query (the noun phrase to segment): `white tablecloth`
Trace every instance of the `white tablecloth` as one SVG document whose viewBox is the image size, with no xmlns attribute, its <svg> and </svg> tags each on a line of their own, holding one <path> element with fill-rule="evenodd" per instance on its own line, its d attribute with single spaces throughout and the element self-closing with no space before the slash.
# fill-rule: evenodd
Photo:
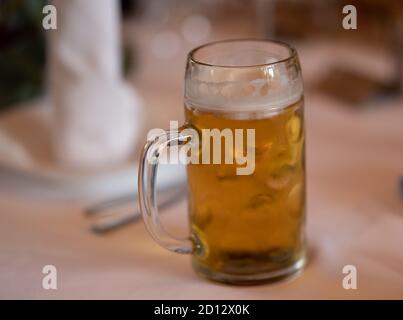
<svg viewBox="0 0 403 320">
<path fill-rule="evenodd" d="M 396 101 L 386 106 L 360 112 L 338 107 L 337 103 L 320 96 L 308 95 L 306 101 L 307 126 L 308 206 L 307 231 L 310 251 L 307 269 L 296 279 L 275 284 L 246 287 L 236 287 L 213 283 L 199 278 L 192 271 L 189 257 L 168 252 L 154 243 L 141 223 L 104 236 L 96 236 L 87 231 L 91 222 L 82 216 L 83 201 L 63 201 L 47 197 L 46 192 L 32 192 L 38 186 L 24 177 L 2 171 L 0 175 L 0 298 L 49 298 L 198 299 L 262 299 L 303 298 L 403 298 L 403 202 L 398 193 L 398 180 L 403 174 L 403 102 Z M 164 216 L 169 228 L 184 234 L 186 230 L 186 206 L 183 201 Z M 43 290 L 42 285 L 42 267 L 50 264 L 56 266 L 58 273 L 58 290 Z M 353 264 L 358 272 L 358 290 L 346 290 L 342 288 L 343 266 Z"/>
</svg>

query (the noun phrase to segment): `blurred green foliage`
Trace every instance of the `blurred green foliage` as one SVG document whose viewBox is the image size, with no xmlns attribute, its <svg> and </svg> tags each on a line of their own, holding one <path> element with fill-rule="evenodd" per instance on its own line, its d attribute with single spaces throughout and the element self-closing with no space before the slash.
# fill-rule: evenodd
<svg viewBox="0 0 403 320">
<path fill-rule="evenodd" d="M 41 0 L 0 0 L 0 109 L 3 109 L 11 105 L 25 100 L 37 96 L 42 93 L 44 87 L 46 50 L 45 49 L 45 35 L 42 26 L 42 21 L 43 15 L 42 10 L 47 1 Z"/>
</svg>

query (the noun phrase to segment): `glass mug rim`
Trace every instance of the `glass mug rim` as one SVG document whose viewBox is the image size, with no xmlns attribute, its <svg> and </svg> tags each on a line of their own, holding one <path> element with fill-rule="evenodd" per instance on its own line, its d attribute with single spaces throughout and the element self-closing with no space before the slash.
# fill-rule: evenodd
<svg viewBox="0 0 403 320">
<path fill-rule="evenodd" d="M 254 68 L 258 68 L 274 66 L 286 63 L 293 60 L 297 58 L 297 52 L 295 48 L 288 44 L 284 42 L 277 40 L 268 39 L 250 38 L 241 38 L 237 39 L 232 39 L 220 40 L 206 43 L 202 45 L 198 46 L 190 51 L 187 56 L 187 60 L 191 63 L 202 66 L 214 68 L 233 69 Z M 206 62 L 196 58 L 195 56 L 200 50 L 212 47 L 218 45 L 222 44 L 237 43 L 241 44 L 248 42 L 262 44 L 274 44 L 288 50 L 288 55 L 284 58 L 282 58 L 272 62 L 240 65 L 227 65 L 216 63 L 218 64 Z"/>
</svg>

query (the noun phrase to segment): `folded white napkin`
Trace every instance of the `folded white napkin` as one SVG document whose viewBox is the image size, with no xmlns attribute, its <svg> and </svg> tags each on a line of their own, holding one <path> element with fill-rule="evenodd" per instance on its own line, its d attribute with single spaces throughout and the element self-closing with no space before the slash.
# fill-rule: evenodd
<svg viewBox="0 0 403 320">
<path fill-rule="evenodd" d="M 128 159 L 133 152 L 133 148 L 139 135 L 142 115 L 139 107 L 141 103 L 135 91 L 128 85 L 123 82 L 92 79 L 94 80 L 82 81 L 73 86 L 68 87 L 63 91 L 64 95 L 57 107 L 58 117 L 54 131 L 54 145 L 57 157 L 63 163 L 70 166 L 85 168 L 96 166 L 112 165 Z"/>
<path fill-rule="evenodd" d="M 53 140 L 56 157 L 64 165 L 82 168 L 102 166 L 125 161 L 132 152 L 142 121 L 140 99 L 134 90 L 122 80 L 121 69 L 120 30 L 120 22 L 118 2 L 114 0 L 71 0 L 67 1 L 55 0 L 58 15 L 57 30 L 51 30 L 49 47 L 50 61 L 49 69 L 50 93 L 54 110 L 54 121 Z"/>
</svg>

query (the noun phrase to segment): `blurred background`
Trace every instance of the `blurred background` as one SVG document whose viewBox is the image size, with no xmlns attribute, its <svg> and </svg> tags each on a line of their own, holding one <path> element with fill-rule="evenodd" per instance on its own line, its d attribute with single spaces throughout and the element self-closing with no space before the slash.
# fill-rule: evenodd
<svg viewBox="0 0 403 320">
<path fill-rule="evenodd" d="M 401 197 L 403 169 L 403 2 L 399 0 L 276 0 L 156 0 L 86 1 L 0 0 L 0 224 L 9 228 L 0 232 L 10 245 L 26 244 L 11 235 L 26 232 L 29 222 L 38 228 L 28 238 L 36 236 L 41 228 L 33 222 L 39 217 L 44 221 L 51 221 L 67 242 L 71 233 L 86 243 L 82 249 L 90 255 L 95 250 L 100 263 L 107 261 L 93 239 L 82 237 L 89 225 L 80 215 L 88 197 L 102 199 L 136 190 L 138 152 L 150 128 L 168 128 L 170 120 L 183 121 L 183 79 L 187 53 L 193 48 L 210 41 L 237 38 L 269 38 L 291 43 L 298 51 L 304 76 L 307 138 L 308 194 L 308 234 L 317 257 L 323 258 L 323 250 L 331 249 L 333 265 L 354 261 L 363 267 L 365 277 L 376 280 L 356 297 L 371 297 L 372 288 L 382 297 L 403 297 L 402 251 L 403 207 Z M 45 233 L 30 245 L 32 250 L 54 238 L 54 248 L 43 255 L 64 261 L 63 249 L 59 250 L 57 236 Z M 42 23 L 45 16 L 43 9 L 49 2 L 57 7 L 57 30 L 44 30 Z M 357 29 L 343 29 L 343 8 L 353 4 L 357 10 Z M 122 239 L 132 242 L 131 234 L 123 232 L 122 238 L 113 238 L 110 247 L 133 255 L 130 244 L 122 246 Z M 137 252 L 145 259 L 138 267 L 139 274 L 154 261 L 153 250 Z M 346 297 L 332 283 L 329 290 L 310 291 L 312 295 L 334 292 L 333 297 Z M 323 261 L 319 259 L 317 274 L 328 280 Z M 185 209 L 181 205 L 173 227 L 183 220 Z M 137 229 L 136 238 L 140 243 L 149 236 Z M 10 256 L 18 269 L 22 262 L 10 251 Z M 364 251 L 365 258 L 342 259 L 353 256 Z M 18 297 L 21 291 L 10 286 L 8 290 Z M 347 250 L 347 238 L 358 241 Z M 376 260 L 383 260 L 386 265 L 373 267 Z M 188 272 L 175 264 L 166 267 Z M 124 278 L 115 282 L 116 286 L 125 284 Z M 36 291 L 29 289 L 33 297 L 42 295 Z M 171 182 L 173 170 L 164 183 Z M 60 220 L 52 220 L 58 210 Z M 254 297 L 261 295 L 262 291 L 253 291 Z M 280 292 L 278 297 L 287 297 L 286 292 Z M 103 297 L 101 293 L 92 292 L 93 296 Z M 168 284 L 159 277 L 159 285 Z M 185 297 L 204 297 L 190 294 Z"/>
<path fill-rule="evenodd" d="M 370 52 L 383 50 L 396 59 L 396 68 L 400 56 L 402 3 L 398 0 L 376 1 L 369 0 L 349 1 L 333 0 L 329 1 L 311 0 L 300 1 L 286 0 L 281 1 L 263 0 L 248 1 L 240 0 L 194 0 L 190 1 L 170 0 L 120 0 L 119 5 L 122 17 L 123 65 L 126 76 L 130 78 L 134 84 L 147 87 L 151 81 L 156 90 L 171 91 L 182 85 L 183 67 L 187 52 L 192 48 L 203 43 L 220 39 L 249 37 L 278 39 L 290 42 L 296 46 L 309 42 L 316 41 L 323 44 L 322 48 L 340 42 L 347 42 L 355 44 Z M 0 108 L 4 110 L 22 102 L 45 94 L 46 36 L 41 22 L 45 16 L 41 9 L 49 2 L 42 0 L 1 0 L 1 22 L 0 29 L 1 49 Z M 359 13 L 357 30 L 345 30 L 342 26 L 342 8 L 348 4 L 356 6 Z M 395 68 L 396 73 L 388 76 L 397 80 L 400 76 Z"/>
<path fill-rule="evenodd" d="M 207 42 L 232 38 L 267 38 L 285 41 L 296 47 L 299 52 L 304 74 L 308 109 L 311 105 L 310 94 L 326 96 L 330 102 L 351 109 L 381 108 L 392 101 L 397 102 L 402 97 L 402 37 L 402 2 L 397 0 L 379 1 L 365 0 L 353 1 L 233 0 L 125 0 L 99 3 L 96 8 L 84 7 L 79 3 L 67 4 L 61 0 L 52 2 L 58 10 L 57 30 L 44 30 L 42 23 L 48 12 L 42 10 L 49 2 L 42 0 L 0 0 L 0 74 L 1 150 L 0 163 L 10 169 L 17 168 L 54 177 L 69 176 L 98 169 L 102 172 L 109 172 L 134 161 L 148 129 L 156 127 L 166 128 L 169 120 L 183 120 L 182 88 L 186 55 L 192 48 Z M 347 5 L 354 5 L 358 13 L 358 29 L 343 29 L 343 8 Z M 99 106 L 101 101 L 110 101 L 123 107 Z M 122 110 L 131 104 L 136 106 L 135 110 Z M 101 81 L 114 81 L 108 88 Z M 108 109 L 116 113 L 112 121 Z M 84 112 L 97 116 L 83 117 Z M 133 122 L 121 120 L 133 117 Z"/>
</svg>

